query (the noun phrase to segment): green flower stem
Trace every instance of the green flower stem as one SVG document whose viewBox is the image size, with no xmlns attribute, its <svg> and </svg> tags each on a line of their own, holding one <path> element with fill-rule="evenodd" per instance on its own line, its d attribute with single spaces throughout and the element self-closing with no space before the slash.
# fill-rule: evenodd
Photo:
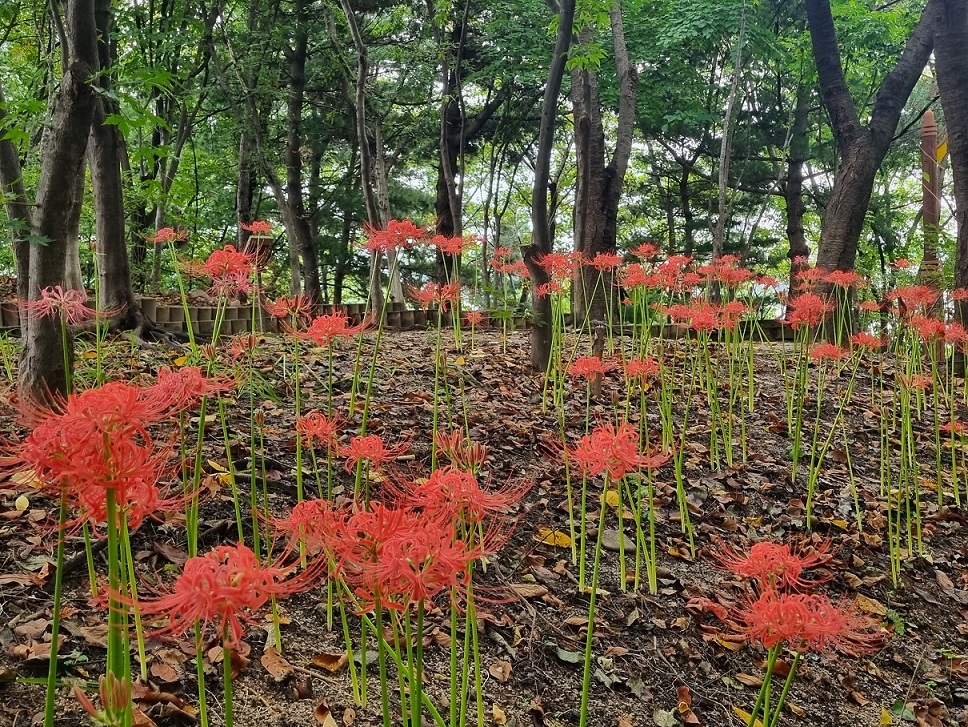
<svg viewBox="0 0 968 727">
<path fill-rule="evenodd" d="M 201 624 L 196 623 L 194 629 L 195 636 L 196 670 L 196 675 L 198 687 L 199 709 L 199 723 L 200 727 L 208 727 L 208 717 L 204 667 L 204 659 Z"/>
<path fill-rule="evenodd" d="M 147 683 L 148 677 L 145 641 L 140 608 L 138 601 L 137 580 L 134 568 L 133 552 L 131 546 L 129 529 L 126 521 L 121 523 L 120 530 L 125 568 L 128 578 L 128 586 L 132 603 L 140 668 L 140 678 L 143 683 Z"/>
<path fill-rule="evenodd" d="M 602 549 L 602 536 L 605 524 L 606 503 L 602 502 L 600 513 L 595 551 L 591 584 L 585 649 L 580 712 L 580 727 L 587 727 L 588 721 L 588 708 L 591 676 L 592 652 L 594 633 L 594 621 L 597 597 L 597 590 L 600 565 L 600 557 Z M 605 491 L 607 492 L 610 479 L 606 475 L 605 482 Z"/>
<path fill-rule="evenodd" d="M 233 694 L 232 681 L 232 654 L 231 650 L 227 645 L 223 634 L 223 682 L 224 704 L 224 721 L 225 727 L 233 727 L 234 723 Z"/>
<path fill-rule="evenodd" d="M 44 727 L 53 727 L 55 714 L 56 681 L 58 661 L 59 637 L 63 588 L 63 580 L 67 511 L 67 491 L 61 488 L 58 521 L 58 540 L 56 554 L 56 565 L 53 600 L 53 610 L 51 624 L 51 642 L 45 701 Z"/>
</svg>

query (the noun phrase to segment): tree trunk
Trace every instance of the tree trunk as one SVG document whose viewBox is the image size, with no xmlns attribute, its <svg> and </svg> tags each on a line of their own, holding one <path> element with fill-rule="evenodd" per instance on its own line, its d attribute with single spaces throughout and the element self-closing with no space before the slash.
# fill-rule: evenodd
<svg viewBox="0 0 968 727">
<path fill-rule="evenodd" d="M 937 81 L 948 135 L 949 154 L 954 190 L 957 231 L 954 271 L 954 288 L 968 288 L 968 96 L 964 93 L 968 85 L 968 4 L 963 0 L 942 0 L 936 7 L 935 42 L 935 57 Z M 968 300 L 955 302 L 956 319 L 964 326 L 968 326 Z M 964 354 L 958 363 L 962 373 L 965 367 Z"/>
<path fill-rule="evenodd" d="M 810 142 L 807 134 L 808 126 L 810 90 L 802 84 L 797 88 L 796 104 L 790 138 L 790 153 L 788 163 L 787 177 L 783 186 L 786 217 L 786 229 L 789 246 L 788 256 L 791 262 L 788 298 L 795 298 L 798 274 L 807 266 L 809 251 L 804 230 L 804 222 L 805 206 L 803 196 L 803 172 L 804 166 L 810 155 Z"/>
<path fill-rule="evenodd" d="M 855 104 L 845 78 L 829 0 L 806 0 L 805 5 L 824 106 L 829 114 L 841 161 L 829 203 L 825 209 L 816 265 L 827 270 L 853 270 L 859 241 L 873 189 L 875 175 L 889 148 L 903 109 L 932 52 L 935 8 L 943 0 L 929 0 L 898 61 L 877 90 L 873 109 L 867 125 L 861 125 Z"/>
<path fill-rule="evenodd" d="M 140 310 L 134 299 L 126 241 L 125 216 L 121 169 L 121 138 L 117 126 L 104 123 L 109 101 L 111 57 L 110 42 L 111 23 L 110 0 L 96 0 L 95 16 L 98 35 L 99 62 L 102 72 L 98 77 L 101 89 L 91 125 L 88 152 L 94 194 L 97 236 L 96 258 L 99 281 L 99 305 L 102 310 L 119 312 L 118 326 L 133 327 L 139 321 Z"/>
<path fill-rule="evenodd" d="M 22 175 L 22 168 L 17 148 L 10 140 L 0 136 L 0 189 L 6 201 L 5 206 L 7 215 L 10 222 L 17 275 L 17 296 L 22 300 L 26 300 L 28 296 L 29 262 L 29 245 L 27 240 L 31 227 L 31 218 L 30 203 L 27 197 Z M 4 126 L 5 108 L 5 101 L 2 87 L 0 87 L 0 128 Z"/>
<path fill-rule="evenodd" d="M 545 88 L 539 125 L 539 134 L 534 173 L 532 208 L 532 243 L 523 249 L 524 259 L 532 281 L 531 362 L 534 369 L 540 371 L 547 370 L 551 355 L 552 340 L 550 296 L 537 296 L 537 289 L 548 280 L 548 276 L 539 263 L 542 256 L 552 251 L 553 240 L 552 223 L 549 213 L 550 167 L 559 94 L 573 31 L 576 0 L 561 0 L 557 32 L 547 84 Z"/>
<path fill-rule="evenodd" d="M 597 74 L 594 70 L 572 70 L 572 93 L 576 140 L 577 178 L 575 226 L 576 251 L 581 252 L 586 261 L 601 253 L 614 252 L 616 248 L 618 209 L 632 145 L 637 75 L 629 62 L 620 1 L 614 0 L 610 6 L 609 14 L 613 46 L 619 83 L 619 105 L 615 147 L 611 158 L 606 164 L 605 153 L 606 148 Z M 578 319 L 605 320 L 608 308 L 607 300 L 615 298 L 611 271 L 600 273 L 590 265 L 585 265 L 577 272 L 573 295 Z M 580 41 L 586 43 L 592 41 L 592 28 L 581 30 Z"/>
<path fill-rule="evenodd" d="M 31 234 L 49 242 L 30 246 L 28 300 L 38 300 L 44 287 L 63 284 L 65 264 L 69 256 L 70 232 L 76 225 L 79 206 L 70 204 L 70 186 L 66 196 L 64 180 L 76 180 L 83 167 L 88 138 L 96 103 L 96 95 L 90 81 L 99 71 L 93 0 L 66 0 L 66 23 L 70 64 L 66 69 L 54 97 L 51 118 L 42 142 L 42 164 L 37 189 Z M 72 342 L 69 335 L 67 351 L 63 345 L 59 321 L 46 317 L 28 321 L 23 334 L 23 344 L 19 365 L 19 394 L 22 399 L 53 403 L 57 396 L 65 395 L 73 357 Z"/>
</svg>

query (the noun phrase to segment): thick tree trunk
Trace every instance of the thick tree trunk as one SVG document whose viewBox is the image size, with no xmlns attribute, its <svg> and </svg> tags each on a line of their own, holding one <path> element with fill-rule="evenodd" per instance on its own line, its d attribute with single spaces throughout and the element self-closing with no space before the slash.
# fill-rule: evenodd
<svg viewBox="0 0 968 727">
<path fill-rule="evenodd" d="M 28 300 L 37 300 L 45 287 L 63 284 L 65 265 L 69 256 L 70 232 L 75 226 L 79 207 L 69 203 L 73 192 L 68 184 L 66 196 L 64 180 L 76 180 L 83 167 L 88 138 L 96 103 L 96 95 L 90 81 L 99 71 L 93 0 L 68 0 L 66 6 L 69 63 L 53 100 L 53 112 L 42 143 L 42 164 L 37 189 L 32 227 L 32 235 L 48 240 L 47 244 L 30 245 Z M 59 321 L 47 317 L 28 321 L 23 334 L 23 345 L 19 365 L 19 392 L 22 399 L 50 402 L 58 395 L 65 395 L 73 357 L 72 342 L 68 335 L 68 349 L 64 349 Z"/>
<path fill-rule="evenodd" d="M 535 158 L 532 207 L 532 243 L 523 249 L 525 263 L 529 271 L 532 285 L 531 360 L 534 370 L 546 370 L 550 361 L 552 342 L 550 296 L 540 296 L 536 294 L 539 287 L 548 281 L 548 276 L 539 263 L 542 256 L 552 251 L 553 241 L 553 227 L 549 212 L 550 166 L 558 104 L 558 99 L 573 31 L 576 0 L 562 0 L 560 5 L 557 34 L 541 111 L 537 152 Z"/>
<path fill-rule="evenodd" d="M 932 52 L 934 17 L 939 0 L 929 0 L 897 63 L 879 86 L 869 123 L 862 126 L 845 78 L 829 0 L 806 0 L 805 4 L 823 101 L 829 115 L 842 162 L 836 176 L 830 201 L 825 211 L 816 265 L 828 270 L 852 270 L 877 171 L 889 148 L 903 109 Z"/>
<path fill-rule="evenodd" d="M 964 92 L 968 85 L 968 4 L 963 0 L 943 0 L 936 6 L 935 41 L 935 57 L 937 80 L 948 136 L 948 143 L 954 190 L 957 231 L 954 271 L 954 287 L 968 289 L 968 95 Z M 955 302 L 956 319 L 963 325 L 968 326 L 968 300 Z M 964 355 L 958 364 L 964 372 Z"/>
<path fill-rule="evenodd" d="M 787 175 L 783 188 L 783 194 L 785 203 L 786 229 L 789 246 L 788 256 L 791 262 L 791 268 L 788 293 L 789 299 L 795 298 L 798 274 L 806 267 L 809 251 L 804 230 L 804 222 L 805 206 L 803 196 L 803 172 L 804 166 L 810 155 L 810 143 L 807 135 L 809 111 L 810 90 L 804 84 L 797 88 L 796 104 L 790 138 L 790 147 Z"/>
</svg>

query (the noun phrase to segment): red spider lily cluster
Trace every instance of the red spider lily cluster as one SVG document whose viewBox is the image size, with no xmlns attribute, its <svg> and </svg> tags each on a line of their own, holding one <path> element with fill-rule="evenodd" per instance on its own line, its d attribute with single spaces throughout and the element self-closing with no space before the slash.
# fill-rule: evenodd
<svg viewBox="0 0 968 727">
<path fill-rule="evenodd" d="M 31 433 L 4 458 L 8 468 L 28 468 L 42 485 L 57 494 L 64 493 L 69 503 L 81 511 L 77 522 L 87 521 L 97 525 L 105 523 L 107 516 L 107 492 L 111 490 L 130 527 L 136 527 L 145 518 L 172 504 L 159 484 L 167 475 L 171 448 L 167 443 L 157 444 L 147 429 L 190 406 L 203 395 L 231 385 L 227 382 L 205 378 L 196 367 L 187 367 L 175 372 L 162 369 L 154 386 L 140 387 L 115 381 L 68 397 L 60 412 L 36 411 L 32 415 L 37 422 Z"/>
<path fill-rule="evenodd" d="M 733 330 L 741 319 L 749 310 L 748 306 L 742 302 L 734 300 L 723 304 L 717 304 L 701 299 L 697 299 L 689 304 L 679 304 L 660 308 L 677 326 L 703 333 L 709 333 L 716 330 Z"/>
<path fill-rule="evenodd" d="M 346 338 L 357 335 L 369 326 L 369 321 L 364 321 L 356 325 L 352 325 L 348 316 L 339 312 L 321 315 L 313 318 L 304 330 L 298 330 L 287 325 L 286 330 L 297 338 L 309 341 L 320 347 L 327 347 L 340 338 Z"/>
<path fill-rule="evenodd" d="M 437 306 L 444 312 L 459 302 L 461 291 L 459 282 L 453 282 L 442 285 L 437 283 L 428 283 L 422 288 L 410 288 L 409 294 L 422 308 L 426 310 L 433 306 Z"/>
<path fill-rule="evenodd" d="M 248 253 L 237 250 L 233 245 L 229 244 L 212 252 L 204 263 L 190 263 L 186 266 L 188 274 L 193 277 L 208 277 L 211 281 L 210 292 L 217 296 L 227 296 L 240 293 L 248 293 L 252 287 L 250 279 L 254 269 L 255 258 L 253 254 Z"/>
<path fill-rule="evenodd" d="M 155 234 L 144 238 L 149 242 L 156 244 L 164 244 L 184 241 L 187 237 L 187 231 L 177 231 L 170 227 L 165 227 L 157 230 Z"/>
<path fill-rule="evenodd" d="M 672 457 L 667 453 L 654 452 L 647 455 L 640 454 L 640 439 L 638 430 L 632 423 L 624 423 L 616 427 L 609 422 L 595 427 L 591 433 L 581 438 L 578 444 L 569 450 L 569 456 L 586 473 L 593 476 L 605 473 L 613 480 L 620 480 L 630 473 L 642 469 L 655 469 L 666 463 Z"/>
<path fill-rule="evenodd" d="M 814 293 L 802 293 L 792 300 L 788 306 L 787 321 L 795 331 L 803 328 L 815 328 L 823 324 L 835 307 L 835 303 Z"/>
<path fill-rule="evenodd" d="M 367 240 L 362 247 L 370 253 L 397 251 L 395 250 L 409 249 L 426 240 L 428 228 L 415 226 L 410 220 L 397 221 L 392 219 L 384 230 L 379 230 L 367 225 L 363 226 L 367 236 Z"/>
<path fill-rule="evenodd" d="M 346 458 L 345 467 L 348 473 L 353 471 L 358 462 L 364 462 L 370 470 L 379 470 L 384 463 L 395 459 L 405 452 L 408 448 L 406 444 L 399 444 L 388 449 L 378 435 L 367 435 L 365 436 L 354 436 L 347 445 L 339 447 L 339 455 Z"/>
<path fill-rule="evenodd" d="M 241 228 L 249 232 L 254 236 L 264 237 L 272 235 L 273 227 L 271 223 L 267 221 L 256 220 L 249 224 L 243 222 L 239 223 Z"/>
<path fill-rule="evenodd" d="M 460 594 L 466 585 L 472 563 L 495 551 L 503 543 L 510 528 L 507 513 L 528 489 L 527 485 L 509 486 L 497 491 L 485 491 L 472 473 L 450 466 L 435 470 L 427 479 L 403 484 L 388 483 L 389 492 L 398 502 L 393 508 L 373 501 L 368 509 L 357 503 L 339 509 L 327 500 L 308 500 L 296 506 L 288 519 L 276 523 L 277 529 L 308 549 L 324 555 L 330 578 L 342 581 L 353 595 L 360 613 L 382 608 L 398 611 L 432 600 L 442 593 Z"/>
<path fill-rule="evenodd" d="M 40 297 L 34 300 L 20 301 L 19 308 L 28 319 L 37 319 L 47 317 L 57 319 L 64 325 L 75 325 L 99 316 L 103 318 L 112 316 L 121 311 L 109 310 L 98 310 L 87 306 L 87 294 L 84 290 L 72 289 L 65 289 L 59 285 L 45 288 L 40 293 Z"/>
<path fill-rule="evenodd" d="M 474 235 L 447 237 L 442 235 L 437 235 L 430 239 L 430 245 L 439 250 L 442 254 L 454 256 L 463 254 L 480 243 L 478 236 Z"/>
<path fill-rule="evenodd" d="M 583 378 L 589 381 L 596 381 L 601 379 L 607 371 L 611 368 L 611 364 L 595 356 L 590 356 L 586 357 L 578 357 L 568 366 L 568 375 L 578 378 Z"/>
<path fill-rule="evenodd" d="M 338 416 L 328 417 L 318 412 L 312 412 L 298 419 L 296 423 L 296 432 L 298 436 L 302 437 L 305 444 L 321 444 L 330 452 L 338 451 L 339 436 L 345 420 Z"/>
<path fill-rule="evenodd" d="M 284 558 L 264 566 L 251 549 L 240 543 L 233 546 L 218 546 L 204 555 L 188 559 L 169 592 L 153 599 L 141 599 L 138 604 L 143 616 L 168 616 L 168 624 L 155 633 L 162 634 L 184 635 L 197 624 L 207 627 L 230 648 L 235 647 L 244 635 L 246 626 L 257 621 L 261 609 L 273 598 L 277 599 L 308 590 L 318 584 L 322 569 L 310 568 L 293 575 L 294 568 L 285 564 Z"/>
<path fill-rule="evenodd" d="M 787 545 L 763 541 L 752 546 L 746 554 L 726 549 L 714 556 L 724 568 L 736 575 L 749 579 L 754 596 L 734 614 L 740 625 L 740 633 L 769 649 L 784 645 L 796 651 L 827 652 L 834 649 L 850 655 L 858 655 L 874 649 L 881 639 L 879 621 L 862 614 L 852 605 L 836 606 L 826 594 L 804 593 L 828 579 L 825 575 L 807 579 L 803 572 L 830 562 L 829 544 L 825 543 L 814 550 L 796 553 Z"/>
<path fill-rule="evenodd" d="M 467 439 L 461 431 L 455 431 L 448 435 L 442 432 L 436 433 L 434 439 L 435 445 L 439 451 L 446 455 L 455 466 L 475 472 L 484 464 L 487 456 L 487 447 Z"/>
<path fill-rule="evenodd" d="M 274 318 L 286 321 L 293 327 L 312 318 L 313 305 L 308 296 L 301 294 L 289 296 L 281 296 L 273 300 L 265 300 L 262 304 L 265 311 Z"/>
</svg>

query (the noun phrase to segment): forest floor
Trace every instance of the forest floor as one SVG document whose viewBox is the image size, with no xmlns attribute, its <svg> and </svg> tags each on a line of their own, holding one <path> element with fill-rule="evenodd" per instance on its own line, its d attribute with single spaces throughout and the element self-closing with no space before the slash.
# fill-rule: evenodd
<svg viewBox="0 0 968 727">
<path fill-rule="evenodd" d="M 806 654 L 780 723 L 805 727 L 901 724 L 968 726 L 968 522 L 963 511 L 939 504 L 929 476 L 922 494 L 924 554 L 906 559 L 897 586 L 891 582 L 879 473 L 877 412 L 870 406 L 870 381 L 861 376 L 846 421 L 849 445 L 834 447 L 822 467 L 811 534 L 805 523 L 806 467 L 791 485 L 784 391 L 775 359 L 765 344 L 756 345 L 756 409 L 746 422 L 748 457 L 728 468 L 710 470 L 704 414 L 698 413 L 687 444 L 686 473 L 696 550 L 693 556 L 680 528 L 673 469 L 669 464 L 655 474 L 659 594 L 621 589 L 615 550 L 604 551 L 595 629 L 589 726 L 743 725 L 734 709 L 751 710 L 763 672 L 766 654 L 736 638 L 695 598 L 732 607 L 743 604 L 744 588 L 709 556 L 726 542 L 739 549 L 764 539 L 832 544 L 823 591 L 877 618 L 883 626 L 881 647 L 861 657 Z M 520 504 L 514 536 L 481 573 L 479 616 L 485 725 L 563 727 L 578 724 L 589 595 L 579 591 L 569 538 L 547 536 L 569 532 L 560 437 L 555 413 L 542 407 L 541 378 L 529 372 L 527 334 L 513 331 L 504 351 L 499 332 L 477 331 L 473 349 L 447 354 L 462 374 L 470 437 L 489 449 L 481 480 L 529 479 L 535 484 Z M 339 626 L 326 630 L 325 596 L 315 592 L 283 601 L 282 660 L 264 654 L 267 630 L 249 630 L 247 660 L 234 683 L 237 727 L 382 724 L 373 667 L 367 706 L 353 705 Z M 55 504 L 35 494 L 23 508 L 22 487 L 0 480 L 0 727 L 28 727 L 43 709 L 44 686 L 21 681 L 46 676 L 49 649 Z M 369 432 L 410 447 L 397 469 L 418 476 L 428 468 L 434 369 L 433 333 L 413 331 L 387 334 L 381 345 Z M 256 404 L 265 416 L 267 471 L 273 509 L 282 516 L 295 501 L 292 392 L 286 383 L 284 342 L 268 335 L 258 348 L 258 368 L 265 384 Z M 135 689 L 145 725 L 189 725 L 197 703 L 192 643 L 152 638 L 148 645 L 150 682 Z M 82 538 L 70 536 L 62 663 L 63 679 L 94 680 L 104 671 L 104 611 L 89 606 Z M 207 445 L 208 475 L 200 530 L 203 547 L 233 542 L 235 506 L 220 473 L 227 463 L 220 431 L 212 427 Z M 186 560 L 184 529 L 173 522 L 146 521 L 134 536 L 135 561 L 144 575 L 165 574 Z M 157 347 L 136 349 L 121 341 L 110 343 L 103 361 L 110 377 L 151 382 L 157 366 L 174 363 L 185 352 Z M 449 619 L 445 609 L 428 612 L 427 692 L 438 704 L 447 704 Z M 325 408 L 326 358 L 317 351 L 305 367 L 303 409 Z M 336 404 L 346 408 L 354 350 L 349 346 L 336 356 Z M 612 399 L 625 393 L 618 371 L 608 374 L 592 421 L 612 418 Z M 576 382 L 569 396 L 568 430 L 573 443 L 584 430 L 584 387 Z M 212 725 L 221 725 L 221 665 L 207 664 Z M 58 701 L 58 726 L 79 725 L 87 718 L 66 688 Z M 240 446 L 248 441 L 248 402 L 228 409 Z M 5 437 L 17 435 L 12 386 L 3 390 Z M 851 479 L 864 514 L 858 527 Z M 597 499 L 587 519 L 592 533 L 597 524 Z M 650 428 L 658 425 L 654 403 L 648 414 Z"/>
</svg>

